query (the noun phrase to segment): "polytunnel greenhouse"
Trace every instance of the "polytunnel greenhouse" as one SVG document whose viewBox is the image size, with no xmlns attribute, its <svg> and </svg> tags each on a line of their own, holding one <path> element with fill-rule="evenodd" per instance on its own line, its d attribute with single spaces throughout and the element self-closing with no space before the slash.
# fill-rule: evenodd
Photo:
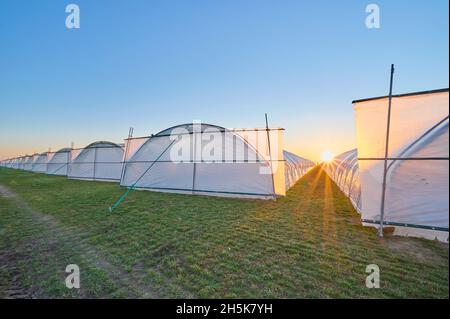
<svg viewBox="0 0 450 319">
<path fill-rule="evenodd" d="M 5 160 L 4 160 L 0 162 L 0 166 L 3 167 L 10 167 L 11 163 L 11 160 L 9 159 Z"/>
<path fill-rule="evenodd" d="M 14 168 L 14 164 L 16 159 L 15 158 L 11 158 L 11 159 L 6 160 L 4 164 L 4 167 L 13 168 Z"/>
<path fill-rule="evenodd" d="M 15 158 L 15 160 L 14 158 L 11 164 L 11 167 L 15 169 L 19 169 L 19 158 Z"/>
<path fill-rule="evenodd" d="M 23 164 L 23 169 L 29 171 L 31 171 L 33 166 L 34 156 L 35 155 L 28 155 L 26 156 L 25 156 Z"/>
<path fill-rule="evenodd" d="M 285 185 L 287 191 L 290 188 L 304 175 L 315 166 L 315 163 L 285 150 L 283 152 L 283 157 L 285 161 Z"/>
<path fill-rule="evenodd" d="M 384 226 L 394 227 L 394 234 L 423 237 L 448 242 L 449 210 L 449 89 L 411 93 L 392 96 L 390 119 L 388 123 L 389 96 L 353 101 L 356 118 L 357 156 L 355 150 L 340 155 L 327 167 L 328 173 L 351 199 L 355 206 L 361 213 L 361 218 L 364 225 L 377 227 Z M 360 197 L 356 190 L 360 183 Z M 358 163 L 354 160 L 358 155 Z M 389 135 L 386 133 L 389 126 Z"/>
<path fill-rule="evenodd" d="M 292 156 L 287 160 L 293 164 L 288 167 L 289 182 L 286 181 L 285 168 L 282 146 L 282 137 L 283 129 L 278 128 L 250 129 L 226 129 L 222 127 L 208 124 L 198 124 L 194 123 L 175 126 L 149 137 L 128 139 L 125 148 L 125 163 L 121 181 L 121 185 L 141 189 L 170 192 L 238 197 L 262 198 L 266 199 L 285 195 L 287 188 L 293 184 L 294 179 L 300 178 L 313 164 Z"/>
<path fill-rule="evenodd" d="M 22 158 L 20 157 L 16 158 L 15 157 L 12 167 L 15 169 L 21 169 L 21 162 Z"/>
<path fill-rule="evenodd" d="M 77 156 L 70 162 L 69 166 L 68 177 L 71 179 L 93 180 L 106 181 L 120 181 L 122 171 L 123 149 L 120 145 L 110 142 L 100 141 L 91 144 L 80 150 Z"/>
<path fill-rule="evenodd" d="M 361 212 L 361 192 L 357 150 L 353 149 L 337 156 L 329 163 L 323 164 L 323 167 L 329 176 L 350 200 L 355 209 L 359 212 Z"/>
<path fill-rule="evenodd" d="M 71 161 L 72 155 L 72 149 L 70 148 L 63 148 L 53 153 L 49 153 L 50 158 L 47 163 L 46 174 L 54 175 L 67 176 L 69 162 Z"/>
<path fill-rule="evenodd" d="M 49 153 L 45 152 L 47 153 L 42 153 L 37 155 L 34 160 L 33 163 L 32 171 L 35 172 L 42 173 L 46 173 L 47 169 L 47 165 L 49 158 Z"/>
<path fill-rule="evenodd" d="M 25 159 L 21 156 L 22 157 L 18 157 L 15 164 L 15 168 L 18 169 L 23 169 L 23 159 Z"/>
</svg>

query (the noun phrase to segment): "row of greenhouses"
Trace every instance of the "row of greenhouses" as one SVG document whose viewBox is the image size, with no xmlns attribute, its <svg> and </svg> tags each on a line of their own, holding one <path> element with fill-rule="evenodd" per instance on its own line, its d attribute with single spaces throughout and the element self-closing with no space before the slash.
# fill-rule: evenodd
<svg viewBox="0 0 450 319">
<path fill-rule="evenodd" d="M 98 180 L 102 181 L 105 180 L 119 181 L 122 166 L 123 146 L 109 142 L 97 142 L 89 145 L 83 149 L 64 148 L 57 151 L 24 156 L 2 161 L 1 166 L 6 167 L 39 173 L 45 173 L 51 175 L 56 175 L 65 176 L 75 179 Z"/>
<path fill-rule="evenodd" d="M 389 129 L 388 136 L 386 123 L 389 106 L 389 96 L 353 101 L 356 118 L 356 138 L 357 148 L 337 156 L 329 163 L 323 164 L 324 169 L 342 191 L 348 197 L 355 208 L 360 213 L 363 225 L 377 227 L 392 227 L 395 235 L 416 236 L 448 242 L 449 214 L 449 89 L 418 92 L 392 96 Z"/>
<path fill-rule="evenodd" d="M 312 162 L 283 149 L 283 128 L 243 129 L 230 129 L 208 124 L 191 123 L 174 126 L 153 135 L 144 137 L 129 137 L 121 144 L 101 141 L 93 143 L 82 149 L 65 148 L 58 151 L 19 157 L 0 162 L 1 166 L 55 175 L 62 175 L 72 179 L 115 181 L 128 188 L 166 192 L 251 198 L 273 199 L 282 196 L 304 175 L 316 165 Z M 381 233 L 385 227 L 394 228 L 394 234 L 423 237 L 448 242 L 449 200 L 449 89 L 443 89 L 379 97 L 353 101 L 356 121 L 356 148 L 337 156 L 328 163 L 322 163 L 322 167 L 346 196 L 359 214 L 363 225 L 376 227 Z"/>
<path fill-rule="evenodd" d="M 279 128 L 247 129 L 226 129 L 215 125 L 190 123 L 175 126 L 153 135 L 145 137 L 127 138 L 123 144 L 101 141 L 92 143 L 81 149 L 64 148 L 57 151 L 18 157 L 0 162 L 1 166 L 52 175 L 66 176 L 71 179 L 119 182 L 123 186 L 156 191 L 252 198 L 274 198 L 286 195 L 286 190 L 293 186 L 301 177 L 314 167 L 315 163 L 282 149 L 282 135 L 284 130 Z"/>
</svg>

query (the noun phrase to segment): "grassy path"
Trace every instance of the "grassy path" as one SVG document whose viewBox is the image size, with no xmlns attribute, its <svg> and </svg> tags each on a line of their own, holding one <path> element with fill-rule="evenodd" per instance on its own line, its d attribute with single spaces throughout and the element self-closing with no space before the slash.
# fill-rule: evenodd
<svg viewBox="0 0 450 319">
<path fill-rule="evenodd" d="M 0 168 L 0 297 L 136 297 L 141 298 L 192 297 L 367 298 L 448 298 L 448 245 L 425 240 L 390 237 L 377 239 L 374 229 L 360 227 L 358 216 L 347 199 L 320 168 L 313 170 L 291 189 L 286 197 L 275 201 L 243 200 L 135 191 L 111 214 L 106 210 L 124 191 L 115 184 L 68 180 L 64 178 Z M 81 272 L 81 289 L 68 290 L 64 284 L 66 264 L 78 264 Z M 381 289 L 367 289 L 365 285 L 365 266 L 375 263 L 381 270 Z"/>
<path fill-rule="evenodd" d="M 77 254 L 84 259 L 84 262 L 95 266 L 105 273 L 111 283 L 115 283 L 118 287 L 129 292 L 129 297 L 158 298 L 158 295 L 147 286 L 140 283 L 139 278 L 133 278 L 119 267 L 115 266 L 108 262 L 96 248 L 90 245 L 80 237 L 78 232 L 73 232 L 69 229 L 61 226 L 53 216 L 44 214 L 34 211 L 14 193 L 5 187 L 0 185 L 0 195 L 9 200 L 21 211 L 30 217 L 29 222 L 34 226 L 42 228 L 41 236 L 33 239 L 29 244 L 33 243 L 31 249 L 51 253 L 45 258 L 55 258 L 52 250 L 55 244 L 65 247 L 76 247 Z M 88 297 L 89 293 L 84 288 L 78 291 L 79 296 Z"/>
</svg>

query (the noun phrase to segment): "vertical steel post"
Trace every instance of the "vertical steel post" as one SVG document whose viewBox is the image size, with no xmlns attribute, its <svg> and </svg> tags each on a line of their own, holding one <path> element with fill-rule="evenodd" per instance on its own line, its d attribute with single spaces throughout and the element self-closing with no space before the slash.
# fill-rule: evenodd
<svg viewBox="0 0 450 319">
<path fill-rule="evenodd" d="M 197 125 L 201 126 L 200 127 L 199 134 L 200 132 L 200 141 L 201 141 L 202 131 L 202 127 L 201 122 L 193 121 L 193 130 L 192 135 L 193 141 L 193 169 L 192 190 L 192 194 L 195 194 L 196 183 L 197 165 L 197 138 Z M 200 150 L 201 148 L 201 142 L 200 143 Z M 201 157 L 200 160 L 201 162 Z"/>
<path fill-rule="evenodd" d="M 380 220 L 380 224 L 378 234 L 381 237 L 383 237 L 383 227 L 385 211 L 386 184 L 387 172 L 387 168 L 389 152 L 389 148 L 390 126 L 391 117 L 392 97 L 393 82 L 394 68 L 394 64 L 391 65 L 390 80 L 389 97 L 388 106 L 387 123 L 386 136 L 385 149 L 384 164 L 383 177 L 382 190 L 381 201 Z"/>
<path fill-rule="evenodd" d="M 72 153 L 74 149 L 74 143 L 72 140 L 69 153 L 67 157 L 67 162 L 65 166 L 66 166 L 66 176 L 69 177 L 70 173 L 71 166 L 70 163 L 71 163 L 73 159 L 72 158 Z"/>
<path fill-rule="evenodd" d="M 272 180 L 272 184 L 273 196 L 275 196 L 275 189 L 273 172 L 272 161 L 271 147 L 270 140 L 270 132 L 268 122 L 268 117 L 266 112 L 265 115 L 266 129 L 268 144 L 269 155 L 271 175 Z"/>
<path fill-rule="evenodd" d="M 192 181 L 192 185 L 191 190 L 192 188 L 192 194 L 194 194 L 195 190 L 196 169 L 196 132 L 195 125 L 197 124 L 193 124 L 193 135 L 192 133 L 193 141 L 193 152 L 192 156 L 193 160 L 193 170 Z"/>
<path fill-rule="evenodd" d="M 93 172 L 93 179 L 95 182 L 96 178 L 96 169 L 97 153 L 97 147 L 95 144 L 94 151 L 94 157 Z"/>
<path fill-rule="evenodd" d="M 125 164 L 128 158 L 127 159 L 128 155 L 129 145 L 130 144 L 134 129 L 132 128 L 134 127 L 130 127 L 126 145 L 125 148 L 124 156 L 122 165 L 121 178 L 122 181 L 123 177 L 125 169 Z"/>
</svg>

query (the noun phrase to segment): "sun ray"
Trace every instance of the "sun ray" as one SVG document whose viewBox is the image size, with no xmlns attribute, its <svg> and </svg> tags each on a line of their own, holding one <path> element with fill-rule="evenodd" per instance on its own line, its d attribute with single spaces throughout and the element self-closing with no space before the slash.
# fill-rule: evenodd
<svg viewBox="0 0 450 319">
<path fill-rule="evenodd" d="M 334 156 L 334 154 L 330 151 L 324 151 L 321 156 L 322 161 L 325 163 L 329 163 L 333 160 Z"/>
</svg>

